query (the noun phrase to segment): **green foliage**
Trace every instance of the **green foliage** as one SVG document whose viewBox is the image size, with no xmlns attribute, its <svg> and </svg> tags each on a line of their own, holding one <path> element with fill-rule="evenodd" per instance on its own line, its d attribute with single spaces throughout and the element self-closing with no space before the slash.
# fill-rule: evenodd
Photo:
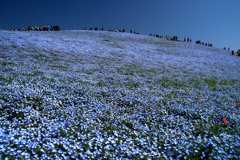
<svg viewBox="0 0 240 160">
<path fill-rule="evenodd" d="M 10 47 L 14 48 L 14 49 L 18 47 L 17 45 L 11 45 Z"/>
<path fill-rule="evenodd" d="M 2 61 L 1 64 L 2 65 L 7 66 L 5 65 L 9 65 L 12 66 L 16 64 L 12 62 L 10 62 Z"/>
<path fill-rule="evenodd" d="M 131 81 L 129 81 L 123 84 L 127 87 L 127 88 L 132 89 L 141 87 L 143 84 L 137 81 L 132 80 L 134 81 L 129 80 Z"/>
<path fill-rule="evenodd" d="M 99 86 L 104 86 L 105 82 L 102 80 L 98 80 L 100 81 L 96 84 Z"/>
<path fill-rule="evenodd" d="M 215 89 L 216 89 L 217 81 L 216 79 L 203 79 L 205 83 L 207 83 L 210 88 Z"/>
<path fill-rule="evenodd" d="M 55 78 L 50 78 L 49 82 L 50 81 L 51 82 L 55 82 L 56 81 Z"/>
<path fill-rule="evenodd" d="M 41 71 L 36 70 L 35 72 L 34 70 L 33 76 L 43 76 L 44 73 Z"/>
<path fill-rule="evenodd" d="M 41 61 L 46 59 L 48 57 L 44 54 L 35 54 L 33 57 L 38 60 Z"/>
<path fill-rule="evenodd" d="M 212 134 L 218 136 L 221 132 L 222 134 L 223 129 L 227 127 L 226 126 L 225 124 L 215 123 L 216 124 L 212 124 L 209 129 L 209 132 L 212 132 Z"/>
</svg>

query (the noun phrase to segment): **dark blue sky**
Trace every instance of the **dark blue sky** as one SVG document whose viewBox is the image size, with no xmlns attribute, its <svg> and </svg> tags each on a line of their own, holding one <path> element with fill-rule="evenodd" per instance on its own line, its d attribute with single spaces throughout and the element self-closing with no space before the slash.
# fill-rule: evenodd
<svg viewBox="0 0 240 160">
<path fill-rule="evenodd" d="M 228 47 L 235 50 L 240 49 L 240 0 L 152 0 L 122 0 L 120 1 L 108 0 L 30 0 L 21 1 L 19 0 L 1 0 L 0 5 L 0 29 L 6 29 L 22 27 L 26 27 L 29 25 L 60 25 L 61 29 L 77 29 L 87 27 L 123 28 L 127 29 L 128 33 L 130 29 L 138 31 L 142 34 L 156 33 L 164 36 L 167 35 L 171 36 L 178 35 L 182 40 L 184 36 L 192 38 L 193 41 L 200 40 L 207 42 L 213 43 L 214 46 L 219 48 Z"/>
</svg>

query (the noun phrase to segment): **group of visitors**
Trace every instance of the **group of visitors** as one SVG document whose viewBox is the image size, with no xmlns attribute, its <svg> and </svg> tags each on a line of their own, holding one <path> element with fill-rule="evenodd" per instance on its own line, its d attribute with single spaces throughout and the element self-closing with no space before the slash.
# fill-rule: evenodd
<svg viewBox="0 0 240 160">
<path fill-rule="evenodd" d="M 105 31 L 105 28 L 100 28 L 97 27 L 93 28 L 84 28 L 81 30 L 90 30 L 101 31 Z M 126 29 L 110 29 L 109 27 L 108 31 L 111 32 L 121 32 L 126 33 L 127 32 Z M 133 33 L 138 34 L 141 34 L 139 32 L 137 33 L 136 31 Z M 132 33 L 132 30 L 130 30 L 130 33 Z"/>
<path fill-rule="evenodd" d="M 168 35 L 164 37 L 164 36 L 156 34 L 154 34 L 150 33 L 149 36 L 153 36 L 154 37 L 166 39 L 166 40 L 179 41 L 179 40 L 178 36 L 169 37 Z"/>
<path fill-rule="evenodd" d="M 212 43 L 206 43 L 202 42 L 199 40 L 195 42 L 197 43 L 195 44 L 202 44 L 203 45 L 212 47 Z"/>
<path fill-rule="evenodd" d="M 17 28 L 9 30 L 12 31 L 49 31 L 49 25 L 45 25 L 43 26 L 34 26 L 36 27 L 32 26 L 28 26 L 28 28 L 21 28 L 17 29 Z M 60 29 L 60 27 L 58 26 L 51 26 L 50 31 L 59 31 Z"/>
</svg>

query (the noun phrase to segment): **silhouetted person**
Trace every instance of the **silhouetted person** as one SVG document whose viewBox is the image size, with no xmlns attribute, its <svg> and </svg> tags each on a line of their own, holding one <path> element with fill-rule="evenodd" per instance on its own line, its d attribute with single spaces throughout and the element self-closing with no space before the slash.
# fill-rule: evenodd
<svg viewBox="0 0 240 160">
<path fill-rule="evenodd" d="M 201 41 L 199 40 L 195 42 L 197 43 L 195 44 L 201 44 Z"/>
</svg>

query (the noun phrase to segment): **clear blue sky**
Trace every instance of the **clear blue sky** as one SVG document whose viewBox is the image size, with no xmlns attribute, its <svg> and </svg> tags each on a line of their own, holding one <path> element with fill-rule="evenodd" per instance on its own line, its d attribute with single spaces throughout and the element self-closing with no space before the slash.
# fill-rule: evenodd
<svg viewBox="0 0 240 160">
<path fill-rule="evenodd" d="M 182 40 L 184 36 L 192 38 L 194 42 L 197 40 L 213 43 L 214 46 L 219 48 L 228 47 L 235 50 L 240 49 L 240 0 L 123 0 L 119 1 L 109 0 L 26 0 L 22 1 L 18 0 L 1 0 L 0 5 L 0 29 L 8 29 L 13 28 L 26 27 L 29 25 L 60 25 L 61 29 L 76 29 L 86 27 L 124 28 L 128 31 L 131 29 L 138 31 L 142 34 L 156 33 L 164 36 L 168 35 L 171 36 L 178 35 Z"/>
</svg>

